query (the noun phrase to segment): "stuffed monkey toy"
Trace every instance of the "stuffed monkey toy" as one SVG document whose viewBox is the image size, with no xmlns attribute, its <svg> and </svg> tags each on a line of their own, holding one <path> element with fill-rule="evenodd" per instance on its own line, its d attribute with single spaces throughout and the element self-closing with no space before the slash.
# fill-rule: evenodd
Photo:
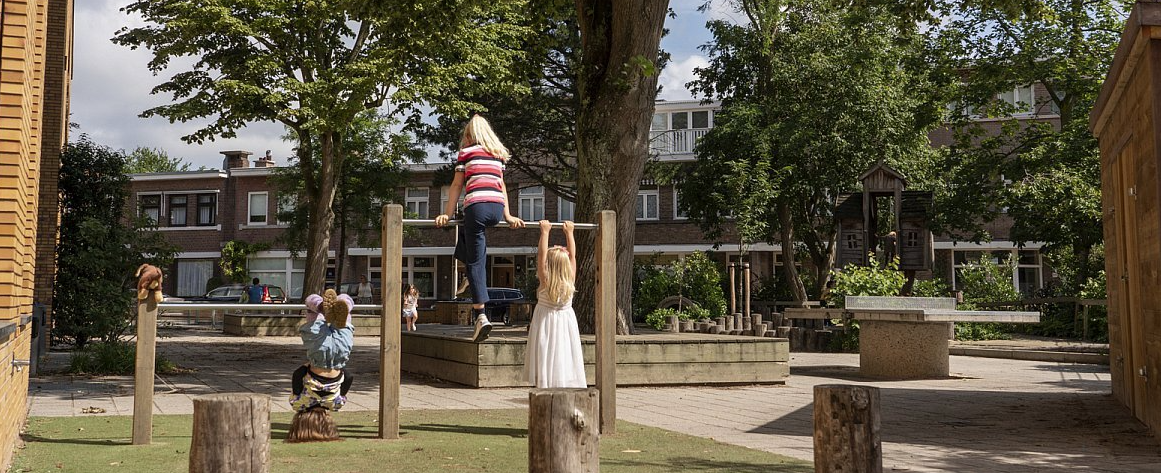
<svg viewBox="0 0 1161 473">
<path fill-rule="evenodd" d="M 159 303 L 162 301 L 163 297 L 161 290 L 162 276 L 162 271 L 158 268 L 149 264 L 143 264 L 136 270 L 136 277 L 138 277 L 137 288 L 137 300 L 143 301 L 149 298 L 149 293 L 152 292 L 154 300 Z"/>
</svg>

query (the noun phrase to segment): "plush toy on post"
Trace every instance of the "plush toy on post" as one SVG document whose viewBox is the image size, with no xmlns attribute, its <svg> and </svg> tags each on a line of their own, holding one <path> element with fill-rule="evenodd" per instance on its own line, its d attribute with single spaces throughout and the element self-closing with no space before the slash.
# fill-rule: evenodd
<svg viewBox="0 0 1161 473">
<path fill-rule="evenodd" d="M 149 264 L 143 264 L 136 270 L 137 284 L 137 297 L 138 301 L 143 301 L 147 300 L 152 292 L 153 298 L 158 303 L 162 302 L 163 296 L 161 291 L 162 275 L 162 271 L 158 268 Z"/>
</svg>

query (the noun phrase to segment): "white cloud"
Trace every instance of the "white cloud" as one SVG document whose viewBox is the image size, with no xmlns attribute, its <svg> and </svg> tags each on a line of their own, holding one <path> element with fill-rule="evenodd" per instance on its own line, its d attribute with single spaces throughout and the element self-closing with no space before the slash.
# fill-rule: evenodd
<svg viewBox="0 0 1161 473">
<path fill-rule="evenodd" d="M 71 121 L 80 125 L 79 132 L 88 134 L 95 142 L 117 149 L 131 150 L 139 146 L 164 149 L 171 156 L 183 158 L 194 166 L 219 167 L 222 163 L 221 150 L 244 149 L 261 156 L 269 148 L 277 159 L 290 155 L 293 144 L 282 141 L 283 126 L 272 123 L 255 123 L 237 132 L 238 138 L 226 140 L 222 139 L 202 145 L 188 144 L 181 141 L 180 137 L 191 133 L 209 121 L 170 124 L 167 119 L 159 117 L 145 119 L 137 117 L 144 110 L 170 102 L 171 96 L 150 95 L 150 90 L 168 76 L 153 76 L 146 67 L 152 53 L 143 49 L 134 50 L 114 44 L 110 40 L 120 28 L 143 25 L 143 20 L 120 11 L 128 0 L 86 0 L 75 5 L 73 68 L 70 103 Z M 170 71 L 179 71 L 193 60 L 173 61 Z"/>
<path fill-rule="evenodd" d="M 704 56 L 692 55 L 681 59 L 674 58 L 662 71 L 659 78 L 659 82 L 662 88 L 658 98 L 664 100 L 689 100 L 695 98 L 690 91 L 686 88 L 686 84 L 695 79 L 694 69 L 709 66 L 708 60 Z"/>
</svg>

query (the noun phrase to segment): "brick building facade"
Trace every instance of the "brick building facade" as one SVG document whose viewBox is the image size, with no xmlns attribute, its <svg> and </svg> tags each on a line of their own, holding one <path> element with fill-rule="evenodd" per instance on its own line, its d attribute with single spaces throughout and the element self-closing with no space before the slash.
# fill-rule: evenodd
<svg viewBox="0 0 1161 473">
<path fill-rule="evenodd" d="M 210 288 L 205 283 L 220 272 L 216 264 L 224 243 L 234 239 L 254 243 L 269 243 L 271 248 L 250 258 L 250 272 L 265 282 L 284 286 L 292 298 L 301 297 L 305 260 L 292 256 L 276 239 L 286 226 L 277 221 L 279 197 L 267 182 L 275 164 L 265 157 L 259 167 L 250 167 L 247 152 L 227 151 L 222 170 L 158 174 L 134 175 L 131 208 L 157 218 L 160 230 L 182 249 L 177 262 L 168 272 L 166 292 L 180 297 L 202 295 Z M 675 187 L 644 180 L 638 195 L 634 254 L 643 258 L 657 255 L 662 262 L 697 251 L 708 251 L 720 263 L 739 258 L 737 238 L 729 231 L 719 239 L 723 244 L 705 239 L 699 228 L 685 218 L 679 204 L 681 196 Z M 458 269 L 452 255 L 456 239 L 453 230 L 425 228 L 411 231 L 404 241 L 404 281 L 418 285 L 423 303 L 454 297 Z M 1010 223 L 1002 219 L 988 223 L 997 240 L 981 244 L 956 243 L 946 236 L 936 236 L 936 274 L 953 282 L 956 268 L 986 253 L 1000 260 L 1009 255 L 1019 263 L 1012 284 L 1029 293 L 1044 284 L 1044 269 L 1035 243 L 1018 247 L 1007 239 Z M 661 162 L 692 162 L 694 142 L 711 129 L 716 105 L 687 102 L 658 102 L 652 126 L 653 151 Z M 489 254 L 488 277 L 490 287 L 520 287 L 536 252 L 537 232 L 491 229 L 488 233 Z M 510 171 L 507 175 L 511 212 L 526 220 L 564 220 L 573 218 L 573 203 L 533 181 Z M 411 217 L 432 219 L 442 211 L 448 195 L 446 185 L 436 185 L 438 164 L 409 165 L 409 184 L 396 195 Z M 349 235 L 342 282 L 354 282 L 363 274 L 375 283 L 380 279 L 380 248 L 356 246 L 354 236 Z M 780 245 L 757 244 L 748 249 L 755 279 L 779 274 Z M 939 129 L 930 136 L 934 147 L 950 143 L 951 134 Z M 338 231 L 332 233 L 331 267 L 339 250 Z M 215 219 L 193 219 L 197 212 L 208 212 L 211 201 Z M 1038 109 L 1035 119 L 1053 119 Z M 378 230 L 368 230 L 373 240 Z"/>
<path fill-rule="evenodd" d="M 56 240 L 54 235 L 38 235 L 39 214 L 51 218 L 58 211 L 50 203 L 42 205 L 40 191 L 42 187 L 50 192 L 56 188 L 56 175 L 52 168 L 42 174 L 45 167 L 59 166 L 59 153 L 65 141 L 71 42 L 72 1 L 67 0 L 5 0 L 0 15 L 0 169 L 0 364 L 6 367 L 0 373 L 0 466 L 7 468 L 27 412 L 28 370 L 23 368 L 30 356 L 34 289 L 46 283 L 51 287 L 51 269 L 44 275 L 37 266 L 38 250 Z"/>
</svg>

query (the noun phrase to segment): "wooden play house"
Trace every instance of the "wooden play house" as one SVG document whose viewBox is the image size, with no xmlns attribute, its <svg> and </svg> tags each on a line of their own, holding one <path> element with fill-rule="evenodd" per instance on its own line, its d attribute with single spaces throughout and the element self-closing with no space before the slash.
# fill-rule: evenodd
<svg viewBox="0 0 1161 473">
<path fill-rule="evenodd" d="M 1156 433 L 1161 430 L 1161 290 L 1161 175 L 1161 147 L 1161 2 L 1137 2 L 1129 17 L 1112 65 L 1090 117 L 1090 128 L 1099 141 L 1102 179 L 1102 207 L 1106 260 L 1111 379 L 1113 395 Z"/>
<path fill-rule="evenodd" d="M 839 196 L 835 215 L 838 226 L 836 267 L 841 268 L 849 264 L 865 266 L 870 263 L 868 253 L 874 253 L 878 259 L 885 261 L 897 255 L 900 261 L 900 269 L 908 272 L 931 270 L 934 259 L 934 245 L 932 235 L 926 224 L 929 218 L 933 193 L 925 191 L 906 191 L 907 180 L 899 173 L 883 162 L 879 162 L 860 177 L 863 189 L 862 193 L 843 194 Z"/>
</svg>

